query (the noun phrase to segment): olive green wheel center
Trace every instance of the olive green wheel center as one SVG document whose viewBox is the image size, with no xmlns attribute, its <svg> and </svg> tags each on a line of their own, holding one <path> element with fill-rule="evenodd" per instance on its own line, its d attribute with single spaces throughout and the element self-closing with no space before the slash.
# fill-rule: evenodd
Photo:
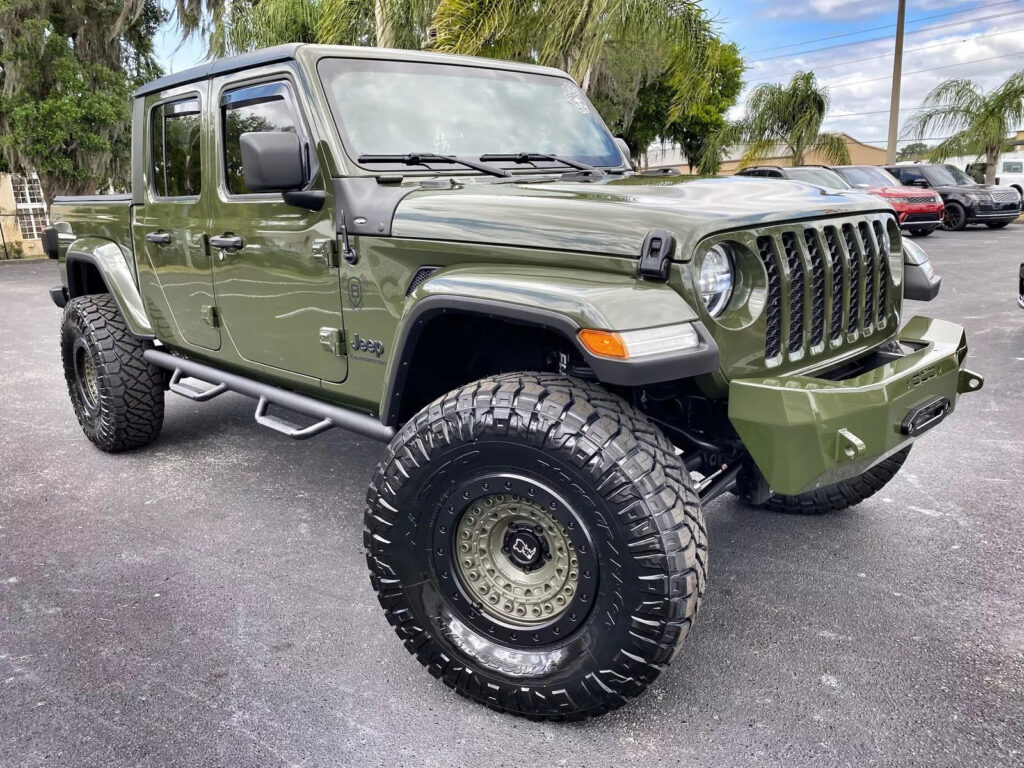
<svg viewBox="0 0 1024 768">
<path fill-rule="evenodd" d="M 567 610 L 578 587 L 579 564 L 574 546 L 562 525 L 537 504 L 513 494 L 493 494 L 479 499 L 463 514 L 455 533 L 456 573 L 465 590 L 484 613 L 508 624 L 529 627 L 551 621 Z"/>
<path fill-rule="evenodd" d="M 92 356 L 86 348 L 78 347 L 76 358 L 76 373 L 83 396 L 91 407 L 96 407 L 99 399 L 97 379 L 95 365 Z"/>
</svg>

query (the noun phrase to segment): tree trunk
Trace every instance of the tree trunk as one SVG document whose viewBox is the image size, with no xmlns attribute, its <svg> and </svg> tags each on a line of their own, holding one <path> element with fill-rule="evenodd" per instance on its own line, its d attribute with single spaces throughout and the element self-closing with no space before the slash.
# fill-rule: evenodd
<svg viewBox="0 0 1024 768">
<path fill-rule="evenodd" d="M 986 148 L 986 161 L 985 180 L 986 184 L 993 185 L 996 183 L 996 171 L 1001 149 L 999 146 L 990 146 Z"/>
<path fill-rule="evenodd" d="M 374 0 L 375 42 L 376 47 L 394 47 L 394 31 L 392 27 L 389 11 L 390 11 L 388 0 Z"/>
<path fill-rule="evenodd" d="M 87 195 L 96 194 L 97 190 L 95 182 L 91 180 L 79 179 L 70 179 L 65 175 L 57 173 L 44 173 L 38 174 L 47 210 L 51 206 L 56 196 L 71 195 Z"/>
</svg>

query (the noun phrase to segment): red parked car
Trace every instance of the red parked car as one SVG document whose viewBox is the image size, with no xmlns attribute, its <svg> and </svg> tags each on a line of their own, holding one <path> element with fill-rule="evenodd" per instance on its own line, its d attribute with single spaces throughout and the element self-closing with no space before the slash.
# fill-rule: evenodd
<svg viewBox="0 0 1024 768">
<path fill-rule="evenodd" d="M 904 186 L 894 177 L 884 169 L 879 167 L 858 165 L 847 166 L 833 166 L 832 169 L 839 174 L 852 186 L 881 198 L 892 205 L 896 212 L 901 229 L 907 230 L 914 236 L 926 236 L 936 229 L 941 227 L 944 207 L 941 196 L 931 189 Z"/>
</svg>

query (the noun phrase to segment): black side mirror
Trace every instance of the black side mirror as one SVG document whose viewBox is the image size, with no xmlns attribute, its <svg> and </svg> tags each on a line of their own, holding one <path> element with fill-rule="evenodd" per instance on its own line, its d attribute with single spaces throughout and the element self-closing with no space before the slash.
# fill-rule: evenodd
<svg viewBox="0 0 1024 768">
<path fill-rule="evenodd" d="M 914 179 L 909 182 L 909 185 L 919 187 L 926 188 L 930 186 L 927 180 L 922 178 L 917 178 L 919 179 Z"/>
<path fill-rule="evenodd" d="M 301 189 L 306 183 L 300 140 L 294 132 L 247 132 L 240 135 L 240 146 L 244 180 L 247 190 L 251 192 L 287 192 Z"/>
</svg>

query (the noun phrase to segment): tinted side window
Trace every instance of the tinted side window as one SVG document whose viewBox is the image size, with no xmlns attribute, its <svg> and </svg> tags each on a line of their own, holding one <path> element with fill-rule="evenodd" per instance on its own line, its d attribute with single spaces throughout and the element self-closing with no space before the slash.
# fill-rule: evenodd
<svg viewBox="0 0 1024 768">
<path fill-rule="evenodd" d="M 161 197 L 181 197 L 200 195 L 202 174 L 201 156 L 200 102 L 195 97 L 162 104 L 153 109 L 151 120 L 151 165 L 154 194 Z"/>
<path fill-rule="evenodd" d="M 900 172 L 900 176 L 901 180 L 904 184 L 908 184 L 915 180 L 925 179 L 923 172 L 915 168 L 903 168 Z"/>
<path fill-rule="evenodd" d="M 240 135 L 249 132 L 296 132 L 302 139 L 302 132 L 289 88 L 284 82 L 278 82 L 242 88 L 224 93 L 221 102 L 225 181 L 230 195 L 248 194 L 244 181 L 240 144 Z M 310 172 L 307 166 L 307 179 Z"/>
</svg>

